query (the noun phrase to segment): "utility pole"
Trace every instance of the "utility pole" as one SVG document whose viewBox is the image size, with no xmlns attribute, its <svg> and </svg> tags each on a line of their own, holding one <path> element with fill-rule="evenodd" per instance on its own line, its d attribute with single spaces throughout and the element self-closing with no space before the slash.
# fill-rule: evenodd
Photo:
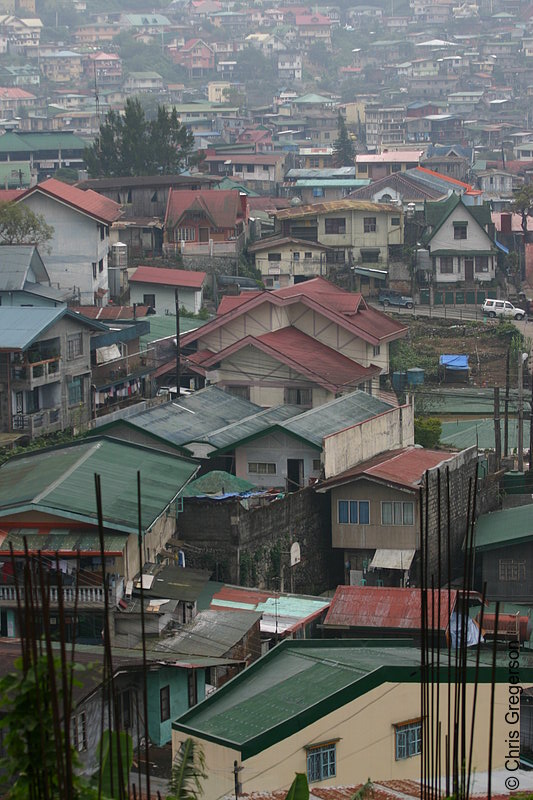
<svg viewBox="0 0 533 800">
<path fill-rule="evenodd" d="M 530 471 L 533 470 L 533 372 L 530 373 L 531 379 L 531 387 L 530 410 L 530 424 L 529 447 L 529 467 Z"/>
<path fill-rule="evenodd" d="M 510 377 L 510 348 L 507 349 L 506 364 L 506 382 L 505 393 L 504 416 L 504 457 L 507 457 L 509 452 L 508 443 L 508 427 L 509 405 Z"/>
<path fill-rule="evenodd" d="M 180 358 L 181 354 L 180 339 L 180 317 L 179 294 L 178 288 L 176 287 L 175 292 L 176 327 L 176 386 L 177 398 L 180 398 Z"/>
<path fill-rule="evenodd" d="M 518 471 L 522 473 L 524 469 L 523 446 L 523 407 L 524 403 L 523 398 L 523 365 L 528 356 L 520 350 L 518 353 Z"/>
<path fill-rule="evenodd" d="M 499 469 L 501 461 L 501 432 L 500 409 L 500 392 L 499 387 L 494 387 L 494 419 L 495 441 L 496 469 Z"/>
</svg>

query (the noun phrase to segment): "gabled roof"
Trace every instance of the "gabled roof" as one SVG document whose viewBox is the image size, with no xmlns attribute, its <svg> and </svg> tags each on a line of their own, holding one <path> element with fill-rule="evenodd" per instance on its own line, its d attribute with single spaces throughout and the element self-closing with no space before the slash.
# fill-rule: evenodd
<svg viewBox="0 0 533 800">
<path fill-rule="evenodd" d="M 121 205 L 89 189 L 84 191 L 54 178 L 50 178 L 26 191 L 18 198 L 17 202 L 22 202 L 37 192 L 67 205 L 84 214 L 108 225 L 118 219 L 122 215 Z"/>
<path fill-rule="evenodd" d="M 418 588 L 399 588 L 340 585 L 337 588 L 323 625 L 347 628 L 394 629 L 420 631 L 422 615 L 421 609 L 422 599 L 422 590 Z M 428 607 L 428 620 L 435 620 L 434 629 L 445 632 L 449 626 L 449 621 L 457 600 L 457 590 L 451 590 L 449 601 L 447 589 L 438 591 L 428 591 L 427 597 Z M 437 614 L 440 610 L 440 620 Z"/>
<path fill-rule="evenodd" d="M 99 322 L 90 320 L 75 313 L 65 306 L 51 307 L 4 307 L 0 306 L 0 350 L 10 350 L 24 351 L 58 321 L 64 317 L 74 320 L 81 325 L 96 330 L 108 331 L 107 327 Z"/>
<path fill-rule="evenodd" d="M 397 206 L 390 204 L 365 201 L 344 198 L 344 199 L 298 206 L 292 206 L 288 208 L 276 211 L 271 214 L 278 220 L 293 219 L 297 219 L 309 217 L 316 217 L 325 214 L 343 211 L 355 211 L 379 213 L 387 213 L 398 212 Z"/>
<path fill-rule="evenodd" d="M 173 228 L 177 225 L 187 212 L 203 212 L 215 227 L 226 228 L 233 228 L 243 217 L 240 195 L 238 191 L 230 190 L 177 190 L 171 189 L 169 193 L 165 218 L 165 227 Z"/>
<path fill-rule="evenodd" d="M 97 525 L 97 512 L 94 485 L 94 473 L 102 476 L 102 501 L 105 527 L 127 532 L 138 532 L 137 503 L 137 471 L 141 472 L 142 526 L 147 530 L 166 509 L 197 471 L 197 464 L 161 451 L 103 437 L 56 448 L 50 448 L 10 459 L 0 469 L 0 517 L 12 516 L 26 511 L 41 512 Z"/>
<path fill-rule="evenodd" d="M 201 289 L 206 277 L 206 273 L 199 271 L 175 269 L 169 269 L 147 266 L 139 266 L 133 274 L 129 277 L 129 282 L 150 283 L 165 286 L 169 286 L 185 288 Z"/>
<path fill-rule="evenodd" d="M 323 278 L 318 277 L 299 284 L 270 292 L 250 293 L 242 296 L 242 303 L 232 303 L 225 313 L 220 313 L 200 330 L 192 331 L 181 338 L 183 344 L 188 344 L 226 324 L 226 322 L 252 310 L 262 303 L 268 303 L 274 306 L 284 306 L 300 303 L 308 306 L 349 332 L 372 344 L 376 344 L 402 337 L 406 332 L 406 328 L 391 318 L 369 306 L 360 294 L 346 292 Z M 221 304 L 223 311 L 229 306 Z"/>
<path fill-rule="evenodd" d="M 461 206 L 461 212 L 463 212 L 472 218 L 489 238 L 491 238 L 485 226 L 491 225 L 491 217 L 490 204 L 484 203 L 480 206 L 465 205 L 460 195 L 453 193 L 445 200 L 434 202 L 426 202 L 425 207 L 425 218 L 426 224 L 430 229 L 423 238 L 425 245 L 429 244 L 436 234 L 442 227 L 455 209 Z"/>
<path fill-rule="evenodd" d="M 37 249 L 34 245 L 0 245 L 0 291 L 21 291 L 28 280 L 30 269 L 33 274 L 32 284 L 36 282 L 49 284 L 50 280 L 47 270 Z"/>
<path fill-rule="evenodd" d="M 409 447 L 382 453 L 353 467 L 348 470 L 320 483 L 317 491 L 325 491 L 334 487 L 349 483 L 357 479 L 365 478 L 413 490 L 418 487 L 426 471 L 455 458 L 456 454 L 443 451 L 430 450 L 418 447 Z"/>
<path fill-rule="evenodd" d="M 390 189 L 399 194 L 403 202 L 416 201 L 434 200 L 442 198 L 447 192 L 444 188 L 434 188 L 429 185 L 424 185 L 408 172 L 397 172 L 374 181 L 370 185 L 359 188 L 350 193 L 347 197 L 359 200 L 372 200 L 376 193 L 385 189 Z"/>
<path fill-rule="evenodd" d="M 269 355 L 315 383 L 332 392 L 338 392 L 345 388 L 354 387 L 362 382 L 380 374 L 381 368 L 376 366 L 364 367 L 294 327 L 287 327 L 258 336 L 248 336 L 216 353 L 212 353 L 199 362 L 200 366 L 207 369 L 247 347 L 255 348 Z"/>
<path fill-rule="evenodd" d="M 265 239 L 262 239 L 248 246 L 248 252 L 260 252 L 264 250 L 268 250 L 274 247 L 287 244 L 295 244 L 308 249 L 317 249 L 326 251 L 330 249 L 329 247 L 320 243 L 307 240 L 304 240 L 293 237 L 272 236 Z"/>
<path fill-rule="evenodd" d="M 487 550 L 519 544 L 525 544 L 533 540 L 533 506 L 531 504 L 481 515 L 476 522 L 475 545 L 476 550 Z"/>
</svg>

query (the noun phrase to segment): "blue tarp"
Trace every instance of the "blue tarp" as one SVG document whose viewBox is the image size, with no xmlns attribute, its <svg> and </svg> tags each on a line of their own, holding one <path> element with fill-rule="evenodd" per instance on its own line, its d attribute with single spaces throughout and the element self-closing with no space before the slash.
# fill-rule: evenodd
<svg viewBox="0 0 533 800">
<path fill-rule="evenodd" d="M 440 365 L 445 367 L 451 370 L 468 370 L 469 368 L 468 361 L 469 357 L 467 355 L 451 354 L 441 355 L 439 361 Z"/>
</svg>

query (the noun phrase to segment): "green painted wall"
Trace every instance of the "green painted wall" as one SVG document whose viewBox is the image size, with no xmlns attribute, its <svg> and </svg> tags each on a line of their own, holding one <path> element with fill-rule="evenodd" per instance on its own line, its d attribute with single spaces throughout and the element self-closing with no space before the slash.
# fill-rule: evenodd
<svg viewBox="0 0 533 800">
<path fill-rule="evenodd" d="M 184 668 L 170 667 L 163 667 L 155 672 L 149 672 L 147 678 L 148 702 L 148 723 L 150 740 L 157 746 L 161 746 L 171 741 L 172 733 L 172 721 L 188 710 L 188 670 Z M 160 703 L 160 690 L 167 685 L 170 686 L 170 716 L 168 720 L 161 722 Z M 196 669 L 197 681 L 198 703 L 205 698 L 205 669 Z"/>
</svg>

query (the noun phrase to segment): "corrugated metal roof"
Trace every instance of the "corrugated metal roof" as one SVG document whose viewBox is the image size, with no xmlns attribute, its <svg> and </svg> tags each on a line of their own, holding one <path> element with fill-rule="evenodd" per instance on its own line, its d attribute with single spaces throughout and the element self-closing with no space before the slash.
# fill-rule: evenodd
<svg viewBox="0 0 533 800">
<path fill-rule="evenodd" d="M 0 291 L 11 291 L 22 290 L 28 278 L 28 273 L 31 267 L 35 281 L 49 283 L 49 276 L 41 257 L 34 245 L 1 245 L 0 250 Z"/>
<path fill-rule="evenodd" d="M 377 213 L 398 213 L 398 207 L 394 205 L 383 203 L 377 203 L 346 198 L 340 200 L 336 200 L 293 207 L 272 212 L 272 216 L 275 216 L 279 220 L 294 219 L 319 216 L 325 214 L 343 211 L 365 211 Z"/>
<path fill-rule="evenodd" d="M 162 653 L 172 651 L 195 656 L 218 657 L 224 656 L 247 634 L 260 618 L 261 614 L 251 611 L 216 611 L 208 609 L 199 613 L 192 622 L 174 635 L 160 639 L 155 644 L 152 650 Z M 253 653 L 254 657 L 261 654 Z"/>
<path fill-rule="evenodd" d="M 476 550 L 487 550 L 526 541 L 533 538 L 533 504 L 496 511 L 479 517 L 476 524 L 475 541 Z"/>
<path fill-rule="evenodd" d="M 44 553 L 66 552 L 97 553 L 101 552 L 99 536 L 91 532 L 73 531 L 66 529 L 55 529 L 39 532 L 35 529 L 19 528 L 10 528 L 0 546 L 0 551 L 9 551 L 11 543 L 15 552 L 24 552 L 24 538 L 30 552 L 40 551 Z M 128 535 L 106 534 L 104 541 L 104 549 L 105 553 L 123 554 Z"/>
<path fill-rule="evenodd" d="M 72 312 L 64 306 L 52 307 L 15 307 L 0 306 L 0 349 L 11 350 L 25 350 L 40 336 L 64 316 L 76 321 L 81 325 L 97 330 L 108 330 L 105 326 L 95 321 L 90 320 Z"/>
<path fill-rule="evenodd" d="M 195 497 L 208 495 L 243 494 L 252 491 L 256 488 L 252 483 L 222 470 L 213 470 L 188 484 L 185 488 L 182 494 L 183 497 Z"/>
<path fill-rule="evenodd" d="M 245 438 L 249 438 L 268 430 L 275 425 L 303 412 L 299 406 L 283 405 L 260 411 L 208 434 L 205 439 L 217 449 L 228 447 Z"/>
<path fill-rule="evenodd" d="M 43 450 L 9 460 L 0 469 L 0 516 L 5 517 L 19 512 L 24 508 L 51 513 L 92 524 L 96 523 L 97 515 L 94 485 L 94 474 L 101 475 L 103 515 L 106 527 L 136 532 L 138 528 L 137 515 L 137 471 L 141 472 L 142 524 L 146 530 L 162 514 L 187 481 L 193 477 L 198 468 L 196 464 L 163 452 L 102 437 L 62 447 Z"/>
<path fill-rule="evenodd" d="M 151 283 L 159 285 L 180 287 L 187 288 L 201 289 L 206 277 L 206 273 L 201 271 L 174 269 L 165 269 L 156 267 L 144 266 L 139 266 L 129 278 L 129 283 L 134 282 Z"/>
<path fill-rule="evenodd" d="M 196 601 L 202 592 L 209 579 L 210 574 L 209 570 L 201 570 L 181 567 L 171 564 L 164 567 L 154 573 L 150 588 L 144 588 L 144 597 L 149 598 L 165 598 L 186 601 Z M 137 588 L 136 583 L 133 588 Z"/>
<path fill-rule="evenodd" d="M 421 614 L 422 590 L 417 588 L 353 586 L 338 586 L 325 619 L 324 626 L 339 626 L 344 628 L 395 629 L 419 631 L 421 627 Z M 450 617 L 457 600 L 457 590 L 450 590 L 450 606 L 448 600 L 448 590 L 440 590 L 440 622 L 438 618 L 439 600 L 439 591 L 428 592 L 428 619 L 435 619 L 435 629 L 446 631 Z"/>
<path fill-rule="evenodd" d="M 473 446 L 477 446 L 481 449 L 495 449 L 494 430 L 494 418 L 447 421 L 442 423 L 442 433 L 440 438 L 441 444 L 462 449 Z M 510 451 L 514 450 L 518 445 L 518 419 L 510 419 L 508 429 Z M 529 420 L 524 420 L 523 441 L 525 451 L 529 446 L 529 434 L 530 424 Z"/>
</svg>

